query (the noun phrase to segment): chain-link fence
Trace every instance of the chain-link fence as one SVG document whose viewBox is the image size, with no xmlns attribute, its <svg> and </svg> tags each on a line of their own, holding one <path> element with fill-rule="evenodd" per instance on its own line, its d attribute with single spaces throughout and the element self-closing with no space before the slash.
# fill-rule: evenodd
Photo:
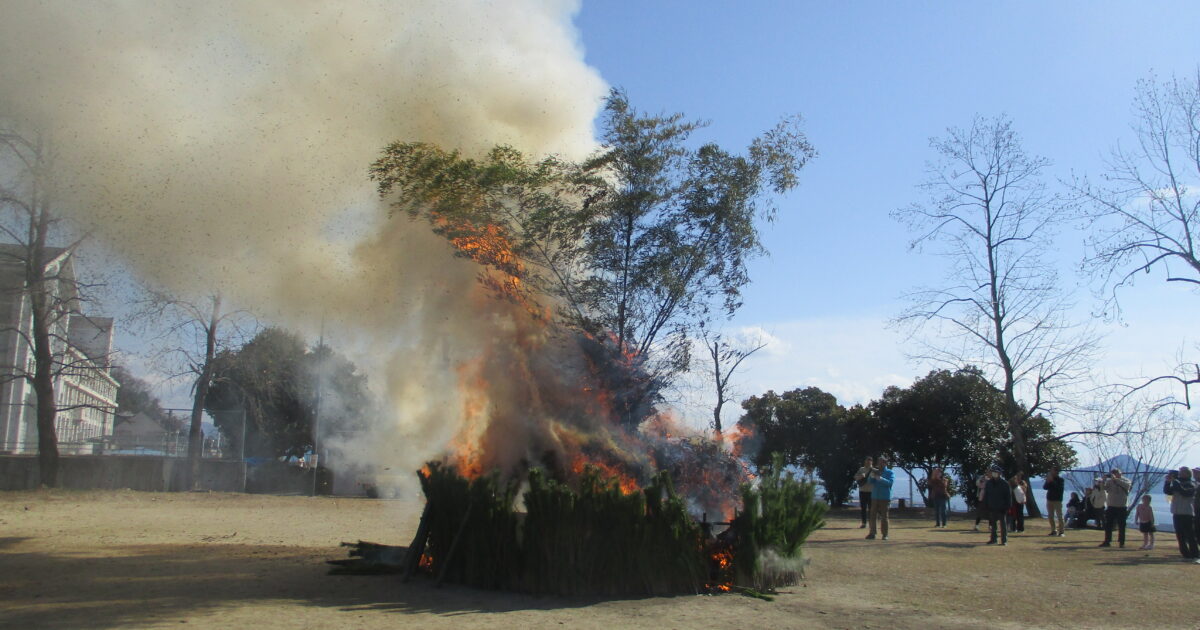
<svg viewBox="0 0 1200 630">
<path fill-rule="evenodd" d="M 71 425 L 77 421 L 69 417 L 60 417 L 56 425 L 59 455 L 140 455 L 166 457 L 187 457 L 190 442 L 189 435 L 191 409 L 164 409 L 164 414 L 154 417 L 141 413 L 128 416 L 116 416 L 113 422 L 100 430 L 87 432 L 97 434 L 83 439 L 63 439 L 82 433 Z M 244 426 L 239 439 L 230 439 L 213 425 L 210 417 L 205 415 L 206 424 L 201 457 L 208 459 L 243 459 Z M 20 439 L 5 439 L 0 435 L 0 454 L 33 455 L 39 451 L 37 433 L 32 419 L 22 419 L 26 423 Z M 234 412 L 240 415 L 244 422 L 245 413 L 239 410 Z"/>
</svg>

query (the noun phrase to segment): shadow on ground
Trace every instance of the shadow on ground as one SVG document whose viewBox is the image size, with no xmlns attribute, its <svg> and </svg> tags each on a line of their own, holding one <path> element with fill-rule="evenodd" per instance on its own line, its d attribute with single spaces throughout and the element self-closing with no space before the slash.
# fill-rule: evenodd
<svg viewBox="0 0 1200 630">
<path fill-rule="evenodd" d="M 327 576 L 324 560 L 339 557 L 335 550 L 280 546 L 227 544 L 131 546 L 101 550 L 105 557 L 22 550 L 22 539 L 0 538 L 0 599 L 6 602 L 0 613 L 0 628 L 123 628 L 158 623 L 169 618 L 201 615 L 241 602 L 276 600 L 349 611 L 371 610 L 413 614 L 459 615 L 584 607 L 605 600 L 598 598 L 557 598 L 484 591 L 448 585 L 438 589 L 425 577 L 403 583 L 397 575 L 359 576 Z"/>
</svg>

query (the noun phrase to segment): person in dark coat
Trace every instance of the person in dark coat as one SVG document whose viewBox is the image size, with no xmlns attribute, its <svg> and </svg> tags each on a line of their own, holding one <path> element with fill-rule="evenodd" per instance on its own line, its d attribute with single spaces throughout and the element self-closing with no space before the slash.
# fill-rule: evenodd
<svg viewBox="0 0 1200 630">
<path fill-rule="evenodd" d="M 1198 487 L 1193 499 L 1193 523 L 1194 531 L 1198 545 L 1200 545 L 1200 518 L 1196 518 L 1200 513 L 1200 487 Z M 1200 483 L 1200 468 L 1192 467 L 1192 480 L 1194 484 Z"/>
<path fill-rule="evenodd" d="M 1084 528 L 1086 524 L 1084 519 L 1086 514 L 1085 502 L 1077 492 L 1071 492 L 1070 499 L 1067 504 L 1067 521 L 1070 527 L 1078 529 Z"/>
<path fill-rule="evenodd" d="M 1051 467 L 1042 487 L 1046 492 L 1047 515 L 1050 526 L 1049 536 L 1064 536 L 1065 523 L 1063 515 L 1063 498 L 1065 486 L 1064 479 L 1060 476 L 1058 467 Z"/>
<path fill-rule="evenodd" d="M 999 466 L 994 466 L 989 473 L 989 477 L 985 483 L 983 489 L 982 505 L 986 508 L 990 531 L 990 538 L 987 544 L 997 544 L 997 523 L 999 523 L 1000 532 L 999 545 L 1007 545 L 1007 529 L 1006 516 L 1013 503 L 1012 491 L 1008 481 L 1002 475 Z"/>
</svg>

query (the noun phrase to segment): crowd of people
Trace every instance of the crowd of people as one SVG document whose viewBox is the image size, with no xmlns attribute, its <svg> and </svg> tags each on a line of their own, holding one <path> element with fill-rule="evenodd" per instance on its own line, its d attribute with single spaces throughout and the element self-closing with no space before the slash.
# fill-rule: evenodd
<svg viewBox="0 0 1200 630">
<path fill-rule="evenodd" d="M 1105 531 L 1101 547 L 1112 547 L 1114 542 L 1122 549 L 1126 543 L 1126 526 L 1132 482 L 1117 467 L 1097 479 L 1082 495 L 1072 491 L 1064 509 L 1065 482 L 1057 468 L 1051 468 L 1043 483 L 1050 536 L 1064 537 L 1068 525 L 1082 529 L 1092 519 Z M 1007 479 L 999 466 L 993 466 L 988 472 L 978 477 L 973 488 L 976 517 L 975 530 L 979 531 L 981 522 L 986 518 L 989 534 L 988 545 L 1007 545 L 1009 532 L 1025 532 L 1024 516 L 1031 493 L 1030 486 L 1020 472 Z M 1162 493 L 1170 498 L 1172 521 L 1180 552 L 1185 560 L 1200 564 L 1200 496 L 1196 482 L 1200 479 L 1200 468 L 1182 467 L 1167 474 Z M 867 457 L 854 476 L 859 492 L 862 528 L 869 528 L 866 539 L 889 539 L 889 510 L 895 478 L 885 456 L 875 458 Z M 947 528 L 952 485 L 942 469 L 935 468 L 924 482 L 936 528 Z M 1157 528 L 1150 494 L 1142 495 L 1134 512 L 1134 522 L 1143 537 L 1141 550 L 1154 549 Z"/>
</svg>

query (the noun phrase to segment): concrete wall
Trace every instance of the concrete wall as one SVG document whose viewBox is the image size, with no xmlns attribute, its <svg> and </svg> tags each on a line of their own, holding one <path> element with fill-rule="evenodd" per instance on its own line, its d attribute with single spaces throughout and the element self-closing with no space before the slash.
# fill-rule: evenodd
<svg viewBox="0 0 1200 630">
<path fill-rule="evenodd" d="M 183 491 L 183 479 L 187 459 L 150 456 L 84 456 L 61 456 L 59 462 L 59 487 L 73 489 L 129 489 L 147 491 Z M 245 465 L 240 461 L 201 460 L 200 488 L 205 490 L 239 492 L 243 490 L 245 482 Z M 38 468 L 36 456 L 16 455 L 0 455 L 0 490 L 24 490 L 38 487 Z"/>
<path fill-rule="evenodd" d="M 245 492 L 261 494 L 311 494 L 314 488 L 314 469 L 302 469 L 282 462 L 272 461 L 260 463 L 249 468 Z M 316 481 L 316 490 L 318 494 L 327 495 L 332 493 L 333 481 L 332 472 L 321 466 Z"/>
</svg>

